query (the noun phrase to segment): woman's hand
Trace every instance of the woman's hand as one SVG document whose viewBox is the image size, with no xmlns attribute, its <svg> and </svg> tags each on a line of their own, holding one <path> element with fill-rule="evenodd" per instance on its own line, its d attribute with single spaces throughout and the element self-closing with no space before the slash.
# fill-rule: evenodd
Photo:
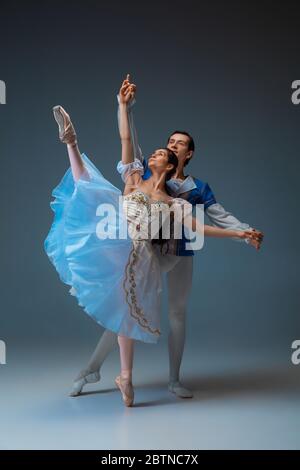
<svg viewBox="0 0 300 470">
<path fill-rule="evenodd" d="M 127 104 L 135 95 L 136 89 L 136 85 L 132 83 L 130 83 L 130 76 L 128 73 L 126 78 L 122 83 L 119 93 L 120 104 Z"/>
</svg>

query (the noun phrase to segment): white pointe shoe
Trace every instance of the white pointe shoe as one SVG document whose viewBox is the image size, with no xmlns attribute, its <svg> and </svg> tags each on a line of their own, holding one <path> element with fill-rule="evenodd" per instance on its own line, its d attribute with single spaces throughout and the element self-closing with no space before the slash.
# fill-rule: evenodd
<svg viewBox="0 0 300 470">
<path fill-rule="evenodd" d="M 59 137 L 61 141 L 66 144 L 69 144 L 73 146 L 77 145 L 77 138 L 75 130 L 70 118 L 69 114 L 66 112 L 62 106 L 58 105 L 58 106 L 53 107 L 53 111 L 54 117 L 59 127 Z"/>
<path fill-rule="evenodd" d="M 173 393 L 178 397 L 183 398 L 193 398 L 193 393 L 182 385 L 179 381 L 175 381 L 177 382 L 169 382 L 168 387 L 169 391 Z"/>
<path fill-rule="evenodd" d="M 88 383 L 95 383 L 99 381 L 101 377 L 99 372 L 92 372 L 94 373 L 89 373 L 85 375 L 84 375 L 79 379 L 74 381 L 72 389 L 69 394 L 70 397 L 75 397 L 80 395 L 84 386 Z"/>
</svg>

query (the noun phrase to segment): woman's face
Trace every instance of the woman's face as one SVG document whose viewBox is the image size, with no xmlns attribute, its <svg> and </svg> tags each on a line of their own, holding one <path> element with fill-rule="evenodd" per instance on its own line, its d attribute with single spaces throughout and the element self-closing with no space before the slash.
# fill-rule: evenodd
<svg viewBox="0 0 300 470">
<path fill-rule="evenodd" d="M 167 150 L 163 149 L 156 149 L 149 158 L 148 161 L 148 166 L 152 169 L 163 170 L 168 171 L 172 169 L 173 165 L 168 163 L 168 154 Z"/>
</svg>

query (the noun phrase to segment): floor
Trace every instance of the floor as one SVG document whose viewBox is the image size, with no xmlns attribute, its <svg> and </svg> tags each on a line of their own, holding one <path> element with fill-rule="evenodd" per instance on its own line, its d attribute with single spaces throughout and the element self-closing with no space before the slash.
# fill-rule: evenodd
<svg viewBox="0 0 300 470">
<path fill-rule="evenodd" d="M 118 371 L 118 360 L 117 351 L 111 354 L 103 366 L 101 382 L 87 386 L 83 395 L 77 398 L 68 397 L 68 391 L 73 378 L 83 365 L 89 354 L 88 348 L 82 350 L 80 355 L 72 349 L 50 351 L 41 349 L 38 355 L 20 351 L 7 359 L 7 364 L 0 366 L 1 385 L 0 390 L 0 449 L 300 449 L 300 366 L 295 366 L 279 357 L 268 357 L 265 351 L 257 351 L 243 355 L 229 352 L 221 357 L 208 351 L 201 350 L 195 345 L 186 349 L 183 366 L 184 383 L 194 391 L 194 399 L 178 399 L 167 390 L 167 347 L 148 345 L 136 350 L 134 375 L 135 395 L 135 407 L 126 409 L 122 403 L 120 393 L 113 383 Z"/>
</svg>

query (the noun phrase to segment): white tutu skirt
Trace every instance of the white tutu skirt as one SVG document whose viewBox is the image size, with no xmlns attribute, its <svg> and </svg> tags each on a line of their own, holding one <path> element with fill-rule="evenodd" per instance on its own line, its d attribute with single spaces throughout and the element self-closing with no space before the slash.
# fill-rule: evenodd
<svg viewBox="0 0 300 470">
<path fill-rule="evenodd" d="M 129 236 L 125 238 L 104 238 L 99 231 L 99 222 L 101 218 L 97 213 L 98 204 L 109 204 L 114 207 L 116 215 L 115 222 L 111 222 L 107 230 L 116 230 L 117 235 L 120 226 L 127 231 L 127 221 L 120 202 L 121 191 L 104 178 L 101 173 L 85 154 L 82 155 L 85 171 L 79 180 L 74 181 L 70 167 L 66 172 L 59 184 L 52 191 L 53 200 L 49 204 L 54 213 L 54 219 L 44 244 L 45 251 L 56 269 L 62 282 L 70 286 L 70 294 L 74 295 L 86 313 L 102 326 L 118 334 L 145 342 L 156 343 L 160 335 L 161 279 L 161 273 L 158 258 L 149 240 L 132 240 Z"/>
</svg>

